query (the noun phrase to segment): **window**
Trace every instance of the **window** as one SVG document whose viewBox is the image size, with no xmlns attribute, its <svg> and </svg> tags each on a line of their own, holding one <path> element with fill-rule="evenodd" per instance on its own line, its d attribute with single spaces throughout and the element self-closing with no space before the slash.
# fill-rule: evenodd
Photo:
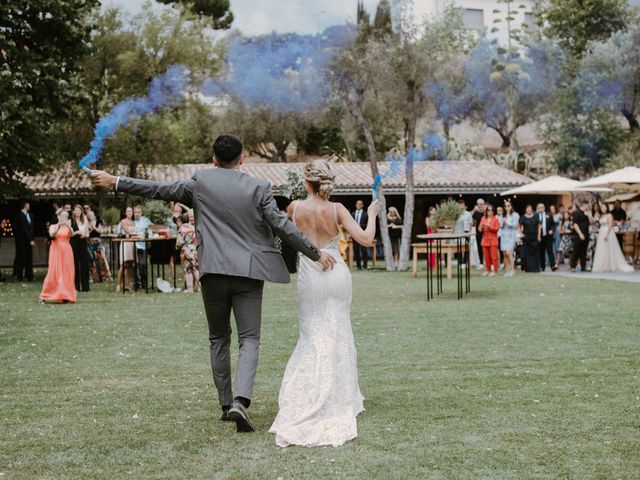
<svg viewBox="0 0 640 480">
<path fill-rule="evenodd" d="M 540 29 L 539 28 L 536 22 L 536 18 L 534 14 L 530 12 L 525 12 L 524 16 L 524 20 L 523 27 L 524 25 L 526 27 L 526 31 L 531 32 L 536 32 Z"/>
<path fill-rule="evenodd" d="M 463 9 L 463 20 L 464 26 L 468 29 L 479 30 L 483 30 L 485 26 L 484 23 L 484 14 L 483 10 L 479 9 Z"/>
</svg>

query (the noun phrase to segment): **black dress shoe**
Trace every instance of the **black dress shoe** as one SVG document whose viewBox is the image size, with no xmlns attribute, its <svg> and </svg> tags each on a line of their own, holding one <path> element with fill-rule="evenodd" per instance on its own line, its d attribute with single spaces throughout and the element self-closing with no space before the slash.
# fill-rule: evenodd
<svg viewBox="0 0 640 480">
<path fill-rule="evenodd" d="M 230 418 L 228 409 L 223 409 L 222 412 L 219 417 L 218 420 L 222 422 L 230 422 L 234 421 Z"/>
<path fill-rule="evenodd" d="M 241 403 L 236 400 L 233 404 L 229 411 L 229 416 L 231 420 L 236 422 L 237 432 L 254 432 L 255 429 L 250 421 L 245 407 Z"/>
</svg>

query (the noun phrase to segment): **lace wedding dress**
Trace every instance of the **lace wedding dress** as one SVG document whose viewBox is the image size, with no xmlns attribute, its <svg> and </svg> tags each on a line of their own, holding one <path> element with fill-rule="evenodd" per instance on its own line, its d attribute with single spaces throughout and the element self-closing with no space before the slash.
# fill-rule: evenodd
<svg viewBox="0 0 640 480">
<path fill-rule="evenodd" d="M 333 255 L 337 263 L 331 271 L 323 272 L 318 264 L 302 255 L 299 261 L 297 285 L 299 313 L 299 340 L 286 368 L 279 395 L 279 412 L 269 432 L 276 433 L 276 445 L 283 447 L 290 445 L 314 446 L 341 445 L 357 436 L 356 416 L 363 411 L 363 399 L 358 384 L 356 351 L 350 320 L 350 309 L 352 298 L 352 284 L 350 271 L 338 251 L 339 234 L 322 249 Z M 295 223 L 295 207 L 293 217 Z"/>
<path fill-rule="evenodd" d="M 609 229 L 608 216 L 600 218 L 600 227 L 597 238 L 594 257 L 592 267 L 592 272 L 633 272 L 634 268 L 628 264 L 621 249 L 613 229 L 609 234 L 605 241 L 605 237 Z"/>
</svg>

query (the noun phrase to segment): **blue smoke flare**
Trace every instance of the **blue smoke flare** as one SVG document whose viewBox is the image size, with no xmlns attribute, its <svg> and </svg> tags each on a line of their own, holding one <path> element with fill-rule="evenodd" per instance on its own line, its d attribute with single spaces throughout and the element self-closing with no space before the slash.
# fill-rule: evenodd
<svg viewBox="0 0 640 480">
<path fill-rule="evenodd" d="M 105 140 L 115 134 L 119 127 L 127 125 L 133 117 L 142 117 L 148 114 L 153 113 L 164 107 L 178 103 L 183 97 L 184 89 L 189 84 L 188 71 L 184 66 L 175 65 L 168 68 L 165 73 L 154 78 L 148 88 L 148 93 L 146 97 L 136 97 L 128 99 L 114 106 L 108 114 L 100 119 L 95 128 L 95 135 L 89 151 L 78 163 L 81 168 L 98 162 L 105 144 Z"/>
</svg>

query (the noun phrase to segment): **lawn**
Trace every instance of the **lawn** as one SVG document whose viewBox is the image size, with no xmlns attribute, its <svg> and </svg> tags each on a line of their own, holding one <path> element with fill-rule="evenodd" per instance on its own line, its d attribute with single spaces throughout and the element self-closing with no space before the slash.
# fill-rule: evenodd
<svg viewBox="0 0 640 480">
<path fill-rule="evenodd" d="M 295 285 L 270 285 L 266 288 L 260 367 L 251 411 L 258 433 L 237 435 L 233 425 L 217 423 L 218 408 L 208 361 L 208 343 L 201 297 L 196 294 L 114 294 L 109 286 L 96 286 L 75 305 L 38 305 L 37 298 L 42 278 L 27 287 L 16 283 L 0 284 L 0 359 L 1 363 L 0 478 L 111 479 L 127 478 L 216 479 L 302 479 L 307 478 L 428 479 L 623 479 L 640 478 L 640 303 L 637 284 L 571 279 L 530 274 L 513 279 L 472 277 L 472 293 L 462 301 L 455 300 L 455 282 L 445 282 L 445 295 L 427 303 L 424 277 L 416 279 L 405 273 L 354 272 L 353 326 L 358 349 L 360 382 L 367 410 L 358 419 L 359 438 L 339 448 L 277 448 L 268 429 L 276 413 L 279 382 L 297 337 Z"/>
</svg>

